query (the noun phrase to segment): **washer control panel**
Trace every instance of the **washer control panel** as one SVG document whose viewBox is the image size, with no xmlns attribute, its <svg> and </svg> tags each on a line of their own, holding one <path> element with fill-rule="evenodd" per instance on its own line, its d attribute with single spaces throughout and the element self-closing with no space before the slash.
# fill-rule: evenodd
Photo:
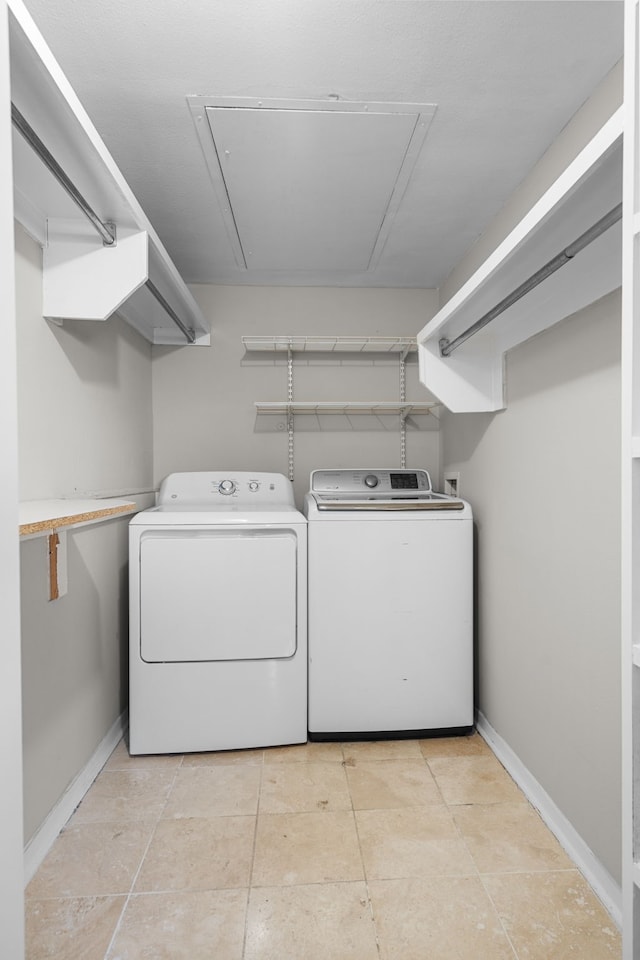
<svg viewBox="0 0 640 960">
<path fill-rule="evenodd" d="M 348 497 L 354 499 L 360 496 L 368 498 L 377 496 L 389 498 L 395 495 L 408 496 L 429 494 L 432 490 L 430 476 L 426 470 L 399 469 L 393 470 L 386 469 L 354 470 L 316 470 L 311 475 L 311 492 L 319 494 Z"/>
</svg>

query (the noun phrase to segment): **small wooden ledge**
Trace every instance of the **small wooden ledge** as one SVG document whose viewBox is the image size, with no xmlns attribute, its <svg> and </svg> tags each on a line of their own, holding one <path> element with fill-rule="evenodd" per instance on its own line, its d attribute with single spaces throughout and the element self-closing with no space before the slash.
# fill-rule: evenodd
<svg viewBox="0 0 640 960">
<path fill-rule="evenodd" d="M 19 533 L 21 537 L 49 535 L 62 528 L 70 528 L 100 522 L 117 516 L 131 514 L 139 511 L 135 502 L 118 499 L 60 499 L 58 500 L 26 501 L 20 504 L 19 513 Z"/>
</svg>

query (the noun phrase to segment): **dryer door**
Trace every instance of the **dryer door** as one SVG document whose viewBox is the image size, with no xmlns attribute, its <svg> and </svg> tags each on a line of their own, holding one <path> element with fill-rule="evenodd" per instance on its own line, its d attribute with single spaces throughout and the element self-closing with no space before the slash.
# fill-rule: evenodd
<svg viewBox="0 0 640 960">
<path fill-rule="evenodd" d="M 297 639 L 297 537 L 293 530 L 257 530 L 247 531 L 205 530 L 150 531 L 142 536 L 140 548 L 140 655 L 145 662 L 173 662 L 287 658 L 295 654 Z"/>
</svg>

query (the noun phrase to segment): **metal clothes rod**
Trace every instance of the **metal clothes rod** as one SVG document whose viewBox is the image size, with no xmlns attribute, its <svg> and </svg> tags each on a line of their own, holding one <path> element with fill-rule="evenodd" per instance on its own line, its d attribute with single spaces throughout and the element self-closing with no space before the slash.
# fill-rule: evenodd
<svg viewBox="0 0 640 960">
<path fill-rule="evenodd" d="M 104 245 L 111 246 L 116 243 L 116 235 L 115 226 L 101 220 L 83 196 L 78 190 L 57 161 L 12 101 L 11 108 L 12 122 L 66 192 L 92 224 L 102 238 Z M 181 331 L 190 343 L 194 343 L 196 338 L 193 329 L 187 328 L 167 301 L 151 281 L 147 279 L 146 286 L 174 323 Z"/>
<path fill-rule="evenodd" d="M 115 227 L 102 221 L 75 186 L 39 137 L 14 104 L 11 103 L 12 122 L 32 148 L 82 212 L 91 222 L 102 238 L 105 245 L 110 246 L 116 242 Z"/>
<path fill-rule="evenodd" d="M 146 280 L 146 287 L 185 336 L 189 343 L 194 343 L 196 338 L 193 329 L 187 328 L 160 292 L 150 280 Z"/>
<path fill-rule="evenodd" d="M 622 203 L 620 203 L 599 220 L 572 243 L 550 260 L 489 311 L 457 337 L 451 341 L 444 337 L 439 341 L 440 355 L 447 358 L 460 346 L 480 330 L 574 257 L 582 250 L 619 220 L 622 215 Z"/>
</svg>

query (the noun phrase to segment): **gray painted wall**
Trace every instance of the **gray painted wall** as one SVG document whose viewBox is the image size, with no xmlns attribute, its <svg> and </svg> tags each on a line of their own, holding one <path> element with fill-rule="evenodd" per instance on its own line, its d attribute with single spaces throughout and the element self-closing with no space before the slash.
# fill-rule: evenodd
<svg viewBox="0 0 640 960">
<path fill-rule="evenodd" d="M 151 346 L 117 316 L 105 322 L 65 321 L 61 327 L 42 319 L 42 277 L 41 250 L 20 227 L 16 227 L 16 270 L 18 289 L 18 401 L 20 493 L 23 500 L 96 495 L 119 495 L 120 491 L 150 487 L 152 467 Z"/>
<path fill-rule="evenodd" d="M 472 501 L 477 530 L 478 708 L 544 788 L 612 876 L 620 882 L 620 655 L 619 632 L 620 456 L 620 301 L 617 292 L 512 351 L 508 356 L 508 408 L 497 414 L 445 415 L 443 426 L 443 464 L 460 472 L 461 494 Z"/>
<path fill-rule="evenodd" d="M 0 184 L 0 289 L 2 293 L 2 349 L 0 353 L 0 442 L 2 446 L 2 468 L 0 472 L 0 569 L 2 573 L 2 588 L 0 592 L 0 622 L 2 626 L 2 669 L 0 673 L 0 753 L 2 760 L 2 788 L 0 795 L 0 956 L 20 960 L 24 957 L 22 821 L 22 792 L 19 584 L 19 554 L 16 532 L 18 521 L 17 418 L 17 398 L 14 247 L 12 214 L 13 206 L 13 184 L 12 180 L 8 19 L 5 4 L 1 4 L 0 40 L 0 164 L 3 174 Z"/>
<path fill-rule="evenodd" d="M 247 358 L 241 340 L 242 335 L 302 335 L 387 336 L 414 335 L 434 313 L 437 305 L 437 291 L 417 290 L 195 286 L 191 289 L 212 325 L 212 344 L 210 349 L 158 347 L 153 348 L 154 471 L 157 484 L 169 472 L 185 470 L 247 470 L 288 472 L 286 418 L 255 415 L 255 400 L 287 400 L 287 359 Z M 316 467 L 399 466 L 399 438 L 397 418 L 382 422 L 378 417 L 296 417 L 294 485 L 299 506 L 308 487 L 310 471 Z M 399 387 L 398 359 L 368 356 L 357 358 L 346 357 L 295 361 L 294 394 L 296 400 L 397 400 Z M 436 478 L 439 468 L 438 421 L 424 416 L 409 424 L 407 443 L 407 465 L 428 468 Z M 416 400 L 431 397 L 418 382 L 415 358 L 407 369 L 407 397 Z"/>
<path fill-rule="evenodd" d="M 461 493 L 472 502 L 477 525 L 478 575 L 478 707 L 555 802 L 615 880 L 620 882 L 620 644 L 619 640 L 620 540 L 620 297 L 616 292 L 507 354 L 507 409 L 497 414 L 445 415 L 442 421 L 442 469 L 460 471 Z M 597 130 L 621 101 L 621 71 L 617 67 L 565 130 L 444 287 L 442 301 L 451 296 Z"/>
<path fill-rule="evenodd" d="M 121 495 L 152 486 L 151 347 L 116 317 L 104 323 L 72 322 L 59 327 L 42 320 L 41 250 L 19 227 L 16 232 L 16 283 L 18 330 L 18 403 L 20 494 L 22 500 L 92 495 Z M 82 769 L 127 704 L 126 665 L 127 637 L 127 520 L 121 519 L 68 532 L 68 595 L 50 603 L 47 598 L 46 538 L 25 540 L 21 544 L 23 734 L 25 840 L 29 840 L 65 790 Z"/>
</svg>

